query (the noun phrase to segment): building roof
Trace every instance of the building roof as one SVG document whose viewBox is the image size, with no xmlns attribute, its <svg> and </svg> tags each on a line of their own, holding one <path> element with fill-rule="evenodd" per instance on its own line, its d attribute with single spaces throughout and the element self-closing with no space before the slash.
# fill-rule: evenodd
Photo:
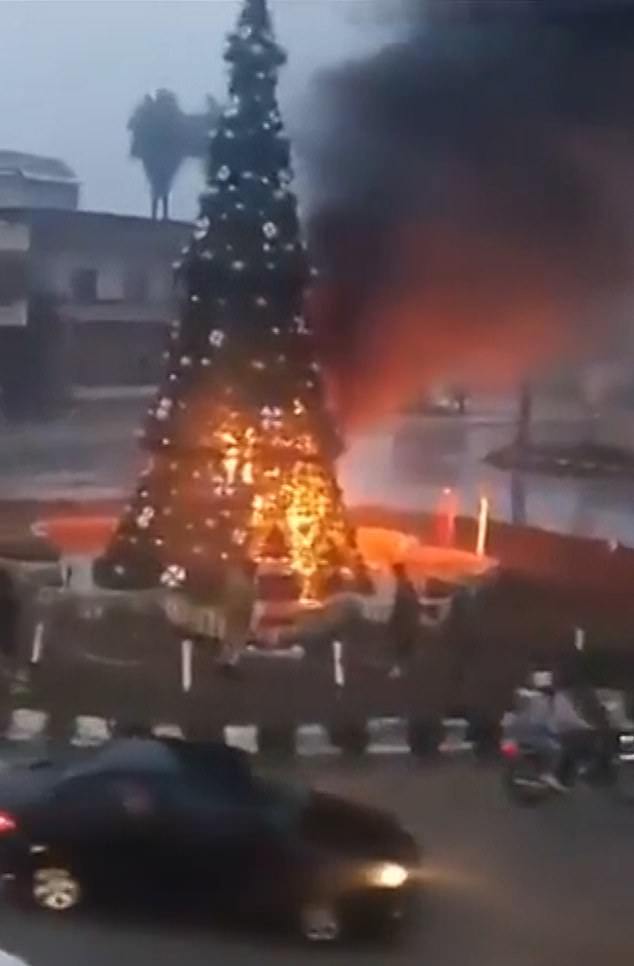
<svg viewBox="0 0 634 966">
<path fill-rule="evenodd" d="M 44 180 L 77 184 L 78 180 L 76 174 L 66 163 L 61 160 L 28 153 L 9 150 L 0 150 L 0 175 L 8 173 L 20 175 L 28 180 Z"/>
<path fill-rule="evenodd" d="M 154 230 L 157 234 L 171 232 L 182 234 L 192 229 L 192 224 L 184 221 L 166 220 L 154 220 L 149 217 L 108 212 L 48 207 L 0 207 L 0 220 L 24 222 L 34 226 L 76 225 L 90 227 L 125 227 Z"/>
</svg>

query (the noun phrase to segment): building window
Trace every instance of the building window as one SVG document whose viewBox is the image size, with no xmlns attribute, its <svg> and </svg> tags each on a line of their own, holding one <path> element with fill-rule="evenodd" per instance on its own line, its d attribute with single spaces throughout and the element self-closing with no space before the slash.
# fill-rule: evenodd
<svg viewBox="0 0 634 966">
<path fill-rule="evenodd" d="M 148 301 L 149 291 L 149 281 L 146 273 L 140 270 L 128 270 L 124 276 L 123 291 L 125 301 L 134 302 L 144 302 Z"/>
<path fill-rule="evenodd" d="M 81 303 L 92 303 L 98 301 L 98 273 L 96 269 L 92 268 L 81 268 L 75 270 L 71 277 L 71 294 L 74 300 Z"/>
<path fill-rule="evenodd" d="M 0 256 L 0 305 L 5 306 L 11 305 L 27 296 L 27 268 L 25 258 L 21 255 L 15 255 L 3 252 Z"/>
</svg>

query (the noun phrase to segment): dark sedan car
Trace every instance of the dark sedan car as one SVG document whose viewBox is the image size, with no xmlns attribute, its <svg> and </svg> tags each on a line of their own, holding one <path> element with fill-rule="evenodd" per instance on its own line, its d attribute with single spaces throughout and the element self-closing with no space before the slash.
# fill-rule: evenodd
<svg viewBox="0 0 634 966">
<path fill-rule="evenodd" d="M 405 921 L 416 895 L 419 855 L 415 842 L 389 815 L 313 790 L 300 791 L 259 777 L 252 772 L 247 755 L 223 745 L 202 745 L 159 739 L 124 739 L 113 742 L 75 762 L 44 762 L 10 770 L 0 777 L 0 870 L 12 893 L 42 909 L 61 915 L 89 903 L 115 901 L 128 907 L 141 903 L 158 909 L 278 919 L 290 922 L 309 941 L 334 941 L 353 929 Z"/>
</svg>

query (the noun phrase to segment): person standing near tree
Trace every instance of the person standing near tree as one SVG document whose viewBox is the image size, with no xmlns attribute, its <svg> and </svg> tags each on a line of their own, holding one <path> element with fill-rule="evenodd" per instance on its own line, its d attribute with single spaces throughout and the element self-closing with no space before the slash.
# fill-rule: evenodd
<svg viewBox="0 0 634 966">
<path fill-rule="evenodd" d="M 396 583 L 394 602 L 388 622 L 388 632 L 390 643 L 393 649 L 394 661 L 389 673 L 390 678 L 397 678 L 402 676 L 404 665 L 411 656 L 419 637 L 420 629 L 420 605 L 416 589 L 407 574 L 404 564 L 396 563 L 393 567 L 393 573 Z"/>
<path fill-rule="evenodd" d="M 246 560 L 232 564 L 228 567 L 221 606 L 222 620 L 222 646 L 220 660 L 220 668 L 226 672 L 235 673 L 250 636 L 256 597 L 256 568 L 252 561 Z"/>
</svg>

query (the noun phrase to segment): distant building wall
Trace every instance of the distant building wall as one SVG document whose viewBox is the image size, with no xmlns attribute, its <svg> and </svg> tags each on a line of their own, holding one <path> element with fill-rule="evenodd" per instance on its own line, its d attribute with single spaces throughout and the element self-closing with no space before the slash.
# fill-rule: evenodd
<svg viewBox="0 0 634 966">
<path fill-rule="evenodd" d="M 4 173 L 0 172 L 0 208 L 47 208 L 76 209 L 79 201 L 79 185 L 71 182 L 62 182 L 58 183 L 52 180 L 39 180 L 26 177 L 18 172 Z"/>
<path fill-rule="evenodd" d="M 106 322 L 74 325 L 69 340 L 69 356 L 68 361 L 69 379 L 73 386 L 90 388 L 99 387 L 116 387 L 153 386 L 160 380 L 163 368 L 162 355 L 167 339 L 166 326 L 161 324 L 135 325 L 128 322 Z"/>
<path fill-rule="evenodd" d="M 110 388 L 154 385 L 160 380 L 167 327 L 176 310 L 173 286 L 173 264 L 189 236 L 190 227 L 184 223 L 162 222 L 105 213 L 35 209 L 20 212 L 8 209 L 0 212 L 0 377 L 5 411 L 46 415 L 47 406 L 53 409 L 80 387 Z"/>
</svg>

